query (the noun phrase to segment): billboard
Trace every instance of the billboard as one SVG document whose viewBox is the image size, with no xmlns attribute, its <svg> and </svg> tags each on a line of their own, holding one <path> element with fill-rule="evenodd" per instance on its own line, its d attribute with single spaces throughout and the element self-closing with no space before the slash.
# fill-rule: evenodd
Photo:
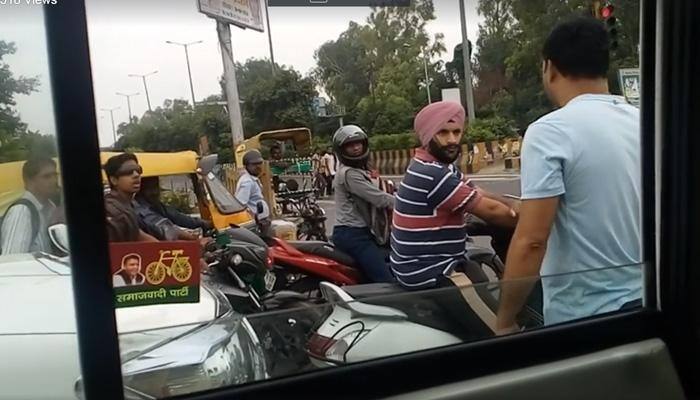
<svg viewBox="0 0 700 400">
<path fill-rule="evenodd" d="M 222 22 L 232 24 L 242 28 L 249 28 L 263 33 L 264 29 L 261 4 L 261 0 L 197 0 L 198 8 L 200 12 L 210 17 Z"/>
</svg>

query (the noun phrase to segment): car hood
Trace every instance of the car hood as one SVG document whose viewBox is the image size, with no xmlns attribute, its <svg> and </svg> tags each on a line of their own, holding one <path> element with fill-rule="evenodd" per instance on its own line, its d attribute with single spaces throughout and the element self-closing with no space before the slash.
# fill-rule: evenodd
<svg viewBox="0 0 700 400">
<path fill-rule="evenodd" d="M 0 304 L 2 304 L 0 334 L 41 334 L 76 333 L 76 328 L 71 275 L 62 273 L 59 267 L 67 268 L 65 264 L 50 259 L 46 260 L 30 255 L 0 257 Z M 199 303 L 154 305 L 116 309 L 116 316 L 119 334 L 205 323 L 216 318 L 219 305 L 210 291 L 202 287 L 200 291 L 200 299 Z M 78 301 L 91 301 L 88 299 L 78 299 Z"/>
</svg>

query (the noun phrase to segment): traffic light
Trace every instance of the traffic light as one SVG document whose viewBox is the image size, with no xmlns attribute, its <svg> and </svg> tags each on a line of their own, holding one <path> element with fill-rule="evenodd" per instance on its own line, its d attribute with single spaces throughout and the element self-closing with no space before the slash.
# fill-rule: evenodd
<svg viewBox="0 0 700 400">
<path fill-rule="evenodd" d="M 610 42 L 610 46 L 611 50 L 615 50 L 618 46 L 618 36 L 617 19 L 614 14 L 615 9 L 613 5 L 607 2 L 600 10 L 600 15 L 601 19 L 605 22 L 606 27 L 609 34 Z"/>
</svg>

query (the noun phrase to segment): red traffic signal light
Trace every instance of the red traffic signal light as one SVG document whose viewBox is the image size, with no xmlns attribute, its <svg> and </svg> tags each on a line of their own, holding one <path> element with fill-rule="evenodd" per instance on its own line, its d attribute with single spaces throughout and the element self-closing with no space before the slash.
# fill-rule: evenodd
<svg viewBox="0 0 700 400">
<path fill-rule="evenodd" d="M 603 19 L 607 19 L 613 16 L 614 8 L 615 7 L 609 4 L 608 4 L 601 9 L 600 14 Z"/>
</svg>

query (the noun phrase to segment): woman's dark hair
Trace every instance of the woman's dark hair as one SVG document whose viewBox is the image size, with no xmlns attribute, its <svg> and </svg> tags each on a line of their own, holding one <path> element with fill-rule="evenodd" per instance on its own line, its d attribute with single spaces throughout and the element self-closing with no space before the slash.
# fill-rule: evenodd
<svg viewBox="0 0 700 400">
<path fill-rule="evenodd" d="M 117 177 L 117 173 L 119 170 L 126 162 L 131 161 L 138 163 L 137 157 L 132 153 L 122 153 L 112 157 L 108 159 L 104 166 L 105 173 L 109 177 Z"/>
<path fill-rule="evenodd" d="M 558 24 L 551 32 L 544 43 L 542 54 L 544 60 L 549 60 L 564 76 L 578 78 L 602 78 L 607 77 L 609 66 L 609 51 L 610 47 L 608 33 L 603 23 L 591 17 L 577 17 Z"/>
</svg>

